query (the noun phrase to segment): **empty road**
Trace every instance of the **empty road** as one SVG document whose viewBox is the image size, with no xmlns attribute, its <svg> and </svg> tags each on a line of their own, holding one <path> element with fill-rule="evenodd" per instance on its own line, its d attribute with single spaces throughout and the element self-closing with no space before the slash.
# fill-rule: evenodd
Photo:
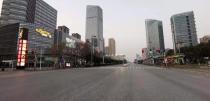
<svg viewBox="0 0 210 101">
<path fill-rule="evenodd" d="M 131 64 L 127 67 L 117 66 L 104 67 L 96 68 L 76 69 L 64 70 L 53 71 L 33 72 L 25 72 L 23 71 L 7 73 L 0 73 L 0 101 L 210 101 L 210 78 L 204 76 L 186 72 L 180 70 L 174 69 L 164 69 L 156 67 L 147 66 Z"/>
</svg>

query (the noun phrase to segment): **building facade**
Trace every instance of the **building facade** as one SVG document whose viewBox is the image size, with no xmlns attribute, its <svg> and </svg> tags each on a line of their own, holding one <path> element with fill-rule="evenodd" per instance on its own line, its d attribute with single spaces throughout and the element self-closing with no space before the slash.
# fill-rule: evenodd
<svg viewBox="0 0 210 101">
<path fill-rule="evenodd" d="M 208 35 L 205 36 L 201 38 L 200 39 L 200 43 L 202 44 L 206 44 L 210 42 L 210 36 Z"/>
<path fill-rule="evenodd" d="M 164 52 L 165 48 L 164 39 L 163 28 L 162 21 L 150 19 L 147 19 L 145 22 L 146 26 L 146 30 L 147 48 L 148 49 L 151 51 L 152 51 L 156 54 L 158 54 L 162 52 Z"/>
<path fill-rule="evenodd" d="M 69 35 L 70 31 L 68 27 L 64 26 L 59 26 L 58 29 L 55 30 L 54 37 L 54 45 L 60 45 L 65 44 L 67 40 L 66 39 Z"/>
<path fill-rule="evenodd" d="M 78 33 L 72 33 L 72 36 L 80 40 L 81 40 L 81 35 Z"/>
<path fill-rule="evenodd" d="M 15 24 L 13 24 L 0 27 L 0 33 L 1 31 L 0 38 L 0 58 L 1 58 L 0 60 L 15 60 L 17 56 L 17 47 L 19 27 L 19 24 L 17 23 Z"/>
<path fill-rule="evenodd" d="M 35 24 L 42 27 L 46 30 L 51 33 L 53 33 L 56 28 L 57 22 L 57 10 L 56 10 L 48 4 L 42 0 L 3 0 L 3 2 L 1 14 L 0 21 L 0 25 L 4 25 L 16 23 L 30 23 Z"/>
<path fill-rule="evenodd" d="M 104 45 L 103 30 L 103 13 L 102 9 L 98 6 L 89 5 L 88 7 L 87 5 L 86 18 L 86 40 L 87 40 L 92 43 L 94 43 L 94 48 L 95 46 L 96 50 L 100 51 L 99 52 L 104 54 Z M 93 41 L 94 39 L 94 42 Z"/>
<path fill-rule="evenodd" d="M 33 17 L 35 16 L 31 13 L 27 13 L 29 12 L 28 6 L 29 4 L 28 0 L 3 0 L 2 8 L 1 12 L 0 23 L 2 25 L 16 23 L 24 23 L 26 22 L 33 23 L 33 20 L 28 20 L 31 19 L 29 18 L 33 16 Z"/>
<path fill-rule="evenodd" d="M 33 53 L 32 52 L 38 55 L 43 54 L 47 54 L 50 52 L 46 51 L 52 46 L 52 42 L 51 42 L 53 37 L 52 33 L 50 33 L 46 31 L 45 30 L 40 28 L 41 27 L 34 24 L 28 23 L 14 23 L 16 24 L 12 24 L 1 26 L 0 29 L 0 38 L 2 39 L 0 42 L 0 56 L 2 59 L 3 60 L 16 60 L 18 52 L 17 50 L 18 48 L 18 41 L 20 36 L 17 35 L 20 33 L 20 29 L 25 28 L 23 29 L 27 29 L 27 32 L 24 33 L 27 34 L 26 38 L 25 38 L 27 41 L 26 48 L 27 46 L 27 53 L 25 53 L 25 55 L 29 55 Z"/>
<path fill-rule="evenodd" d="M 0 25 L 2 26 L 10 24 L 19 23 L 20 23 L 20 27 L 23 27 L 29 29 L 29 33 L 28 38 L 30 43 L 29 46 L 30 48 L 28 49 L 36 49 L 41 48 L 43 49 L 51 47 L 53 44 L 53 40 L 54 34 L 53 34 L 56 28 L 57 24 L 57 10 L 56 10 L 48 4 L 42 0 L 3 0 L 2 10 L 0 20 Z M 41 42 L 42 44 L 42 45 L 40 44 Z M 46 34 L 48 35 L 43 35 Z M 42 37 L 45 36 L 47 37 Z"/>
<path fill-rule="evenodd" d="M 26 55 L 30 55 L 31 53 L 38 54 L 49 54 L 49 53 L 48 49 L 52 47 L 54 38 L 54 34 L 53 34 L 56 28 L 57 18 L 57 11 L 52 7 L 48 4 L 42 0 L 3 0 L 2 10 L 0 20 L 0 34 L 1 38 L 6 39 L 7 37 L 11 37 L 11 39 L 6 40 L 12 42 L 5 44 L 4 42 L 0 42 L 0 46 L 5 47 L 9 46 L 12 49 L 14 49 L 13 54 L 17 55 L 18 51 L 17 48 L 19 44 L 18 37 L 19 39 L 18 33 L 22 34 L 19 32 L 23 29 L 28 30 L 23 34 L 27 34 L 27 44 L 23 44 L 27 46 L 27 53 L 23 53 Z M 7 53 L 0 54 L 2 56 L 8 56 L 10 57 L 3 57 L 4 59 L 3 60 L 7 59 L 12 60 L 16 59 L 18 58 L 13 55 L 10 56 L 8 54 L 13 53 L 11 52 Z M 7 48 L 2 49 L 5 51 L 9 51 L 11 49 Z M 12 31 L 10 30 L 13 29 Z"/>
<path fill-rule="evenodd" d="M 194 16 L 194 12 L 192 11 L 188 12 L 187 12 L 174 15 L 171 18 L 171 25 L 173 40 L 174 47 L 175 53 L 177 53 L 176 51 L 183 47 L 185 47 L 194 46 L 198 44 L 197 35 L 195 20 Z"/>
<path fill-rule="evenodd" d="M 109 50 L 108 52 L 109 56 L 115 56 L 116 54 L 116 43 L 114 39 L 112 38 L 109 39 L 109 44 L 108 49 L 109 47 L 108 51 Z"/>
<path fill-rule="evenodd" d="M 50 32 L 45 29 L 41 26 L 35 24 L 27 23 L 20 23 L 20 28 L 27 28 L 29 30 L 28 34 L 28 38 L 29 44 L 28 42 L 29 52 L 33 51 L 37 51 L 35 52 L 40 53 L 40 50 L 45 50 L 51 48 L 53 44 L 53 37 L 54 37 L 53 33 Z"/>
<path fill-rule="evenodd" d="M 74 36 L 69 34 L 70 33 L 70 29 L 68 27 L 64 26 L 59 26 L 58 29 L 57 28 L 54 34 L 54 45 L 65 45 L 65 47 L 70 48 L 76 48 L 76 43 L 82 43 L 82 41 Z"/>
</svg>

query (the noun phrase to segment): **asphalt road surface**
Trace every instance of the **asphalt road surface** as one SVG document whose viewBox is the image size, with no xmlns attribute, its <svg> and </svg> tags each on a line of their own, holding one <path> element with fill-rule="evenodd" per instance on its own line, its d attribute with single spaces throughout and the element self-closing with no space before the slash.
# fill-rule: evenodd
<svg viewBox="0 0 210 101">
<path fill-rule="evenodd" d="M 24 71 L 9 73 L 0 73 L 0 101 L 210 101 L 210 78 L 200 75 L 185 72 L 180 70 L 172 69 L 165 69 L 154 67 L 139 65 L 130 64 L 128 67 L 117 66 L 83 69 L 75 69 L 55 71 L 35 72 L 24 72 Z"/>
</svg>

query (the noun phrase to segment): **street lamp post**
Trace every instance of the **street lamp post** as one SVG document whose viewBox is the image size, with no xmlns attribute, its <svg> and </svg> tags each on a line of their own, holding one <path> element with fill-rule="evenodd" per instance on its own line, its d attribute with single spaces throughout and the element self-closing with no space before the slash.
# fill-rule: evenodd
<svg viewBox="0 0 210 101">
<path fill-rule="evenodd" d="M 92 49 L 93 45 L 92 47 L 92 41 L 91 44 L 91 64 L 92 66 L 92 62 L 93 58 L 92 60 L 93 56 L 92 58 L 93 53 Z M 91 38 L 91 40 L 92 40 L 92 39 Z"/>
<path fill-rule="evenodd" d="M 42 54 L 42 48 L 40 48 L 40 70 L 42 70 L 42 56 L 43 52 Z"/>
<path fill-rule="evenodd" d="M 34 70 L 36 67 L 36 63 L 37 59 L 36 52 L 36 37 L 34 35 L 33 38 L 32 38 L 34 42 Z"/>
</svg>

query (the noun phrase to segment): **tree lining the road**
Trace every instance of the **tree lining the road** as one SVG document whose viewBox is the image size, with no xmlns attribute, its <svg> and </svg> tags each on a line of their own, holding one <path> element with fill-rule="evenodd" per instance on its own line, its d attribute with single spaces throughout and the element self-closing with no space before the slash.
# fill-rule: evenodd
<svg viewBox="0 0 210 101">
<path fill-rule="evenodd" d="M 185 59 L 190 63 L 206 63 L 207 60 L 209 60 L 210 56 L 210 43 L 205 44 L 203 43 L 201 44 L 199 44 L 195 46 L 185 47 L 181 48 L 181 53 L 184 53 L 185 55 Z M 206 59 L 207 57 L 208 59 Z"/>
</svg>

